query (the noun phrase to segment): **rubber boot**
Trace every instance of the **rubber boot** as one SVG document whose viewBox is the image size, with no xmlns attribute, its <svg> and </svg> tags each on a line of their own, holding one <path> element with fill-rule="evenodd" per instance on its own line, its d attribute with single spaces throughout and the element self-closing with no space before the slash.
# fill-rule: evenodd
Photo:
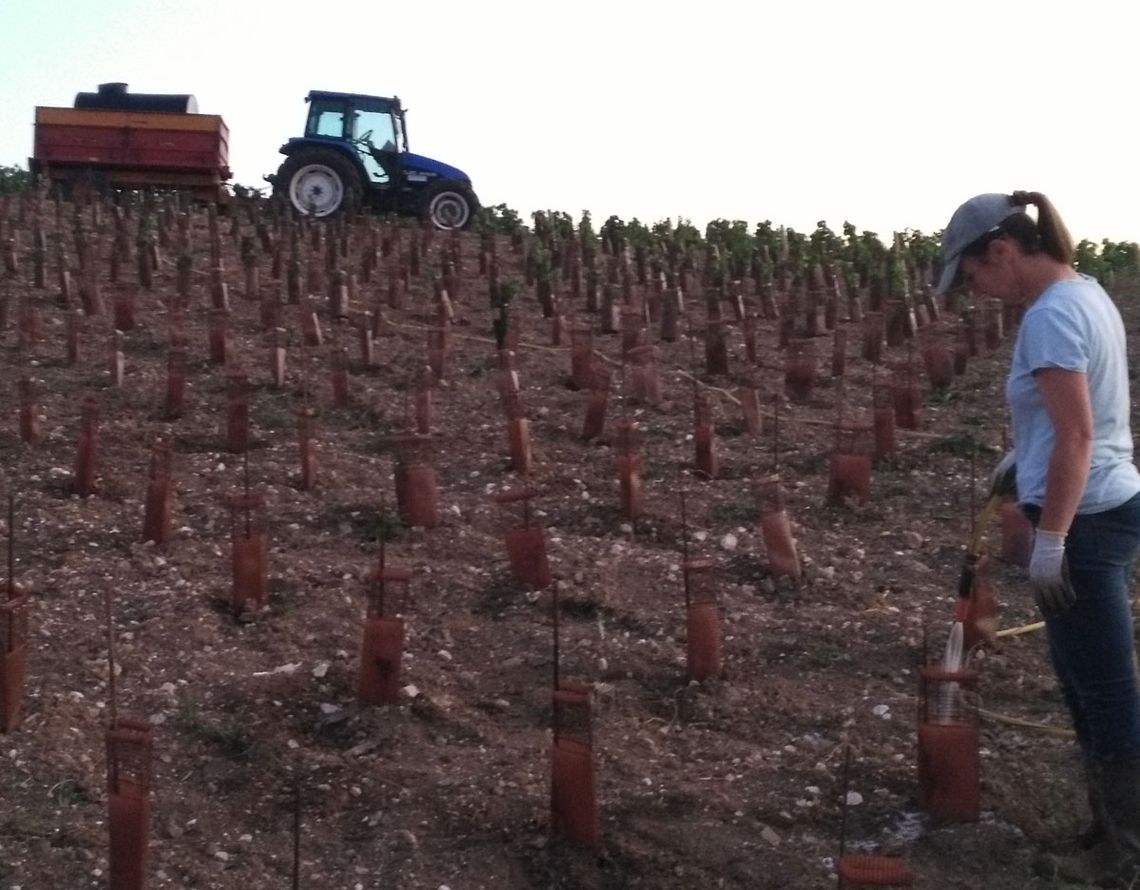
<svg viewBox="0 0 1140 890">
<path fill-rule="evenodd" d="M 1140 758 L 1124 761 L 1099 763 L 1098 768 L 1105 818 L 1106 840 L 1092 848 L 1087 854 L 1097 866 L 1098 874 L 1115 879 L 1116 885 L 1110 882 L 1105 886 L 1140 887 Z"/>
<path fill-rule="evenodd" d="M 1104 797 L 1101 782 L 1097 779 L 1095 763 L 1086 753 L 1082 758 L 1087 791 L 1088 804 L 1092 815 L 1092 820 L 1090 826 L 1075 838 L 1075 849 L 1082 851 L 1090 850 L 1106 839 Z"/>
<path fill-rule="evenodd" d="M 1104 888 L 1140 888 L 1140 759 L 1119 762 L 1102 762 L 1093 767 L 1093 780 L 1090 784 L 1090 802 L 1101 811 L 1099 819 L 1104 838 L 1077 856 L 1061 856 L 1045 855 L 1037 862 L 1037 871 L 1044 876 Z M 1099 816 L 1094 808 L 1094 827 Z"/>
</svg>

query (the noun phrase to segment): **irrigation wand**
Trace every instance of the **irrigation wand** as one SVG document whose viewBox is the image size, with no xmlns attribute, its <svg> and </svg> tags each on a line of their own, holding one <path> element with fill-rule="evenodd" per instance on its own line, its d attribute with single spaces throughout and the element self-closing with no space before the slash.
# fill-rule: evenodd
<svg viewBox="0 0 1140 890">
<path fill-rule="evenodd" d="M 840 445 L 840 430 L 842 429 L 845 412 L 846 386 L 846 382 L 845 378 L 840 378 L 837 386 L 836 405 L 834 425 L 834 442 L 833 446 L 837 452 Z"/>
<path fill-rule="evenodd" d="M 17 599 L 14 568 L 15 561 L 14 556 L 15 552 L 14 511 L 14 495 L 10 492 L 8 498 L 8 529 L 9 535 L 8 539 L 7 570 L 7 600 Z"/>
<path fill-rule="evenodd" d="M 293 824 L 292 829 L 293 837 L 292 890 L 300 890 L 300 869 L 301 859 L 300 855 L 301 843 L 301 792 L 299 779 L 295 779 L 293 787 Z"/>
<path fill-rule="evenodd" d="M 688 534 L 687 521 L 687 504 L 686 493 L 684 489 L 681 490 L 681 516 L 682 538 L 683 566 L 687 566 L 689 559 Z M 683 577 L 686 610 L 689 609 L 691 601 L 690 581 L 688 570 L 682 571 Z"/>
<path fill-rule="evenodd" d="M 559 602 L 557 584 L 552 589 L 552 668 L 553 690 L 556 694 L 560 689 L 560 659 L 559 636 Z M 558 709 L 556 701 L 553 711 L 553 730 L 556 738 L 559 730 Z"/>
<path fill-rule="evenodd" d="M 110 724 L 112 730 L 118 726 L 115 675 L 115 636 L 113 622 L 112 593 L 110 585 L 106 585 L 104 592 L 104 601 L 106 628 L 108 669 L 109 667 L 108 685 Z"/>
<path fill-rule="evenodd" d="M 378 566 L 376 576 L 377 600 L 375 604 L 377 614 L 382 617 L 386 614 L 385 607 L 385 584 L 384 575 L 386 560 L 386 529 L 385 498 L 381 495 L 379 503 L 379 515 L 377 525 L 377 532 L 379 552 L 378 557 Z"/>
<path fill-rule="evenodd" d="M 995 636 L 998 638 L 1014 637 L 1038 631 L 1045 628 L 1045 621 L 1039 621 L 1016 627 L 1001 629 L 995 632 Z"/>
<path fill-rule="evenodd" d="M 696 364 L 695 343 L 691 316 L 687 311 L 685 317 L 689 352 L 690 378 L 692 382 L 693 396 L 695 401 L 698 394 L 700 383 L 696 375 Z"/>
<path fill-rule="evenodd" d="M 778 476 L 780 465 L 780 402 L 779 397 L 774 395 L 773 400 L 774 409 L 773 432 L 773 474 Z"/>
<path fill-rule="evenodd" d="M 247 539 L 251 536 L 251 521 L 249 505 L 250 485 L 249 467 L 248 448 L 243 454 L 243 482 L 244 494 L 246 498 L 245 519 L 245 535 Z"/>
<path fill-rule="evenodd" d="M 970 474 L 971 478 L 970 491 L 970 512 L 971 520 L 969 545 L 964 560 L 958 584 L 958 602 L 955 614 L 958 621 L 964 620 L 965 604 L 969 599 L 974 585 L 977 565 L 981 555 L 982 543 L 986 531 L 1000 507 L 1001 499 L 1000 495 L 991 495 L 983 507 L 981 513 L 976 516 L 976 453 L 971 451 Z"/>
<path fill-rule="evenodd" d="M 7 566 L 7 601 L 12 602 L 18 599 L 18 595 L 14 569 L 15 563 L 15 544 L 14 495 L 9 491 L 8 502 L 8 543 Z M 9 655 L 17 650 L 18 642 L 17 636 L 18 632 L 17 616 L 14 608 L 6 612 L 6 626 L 3 638 L 5 642 L 4 648 L 0 650 L 0 657 Z M 0 715 L 0 727 L 4 726 L 7 717 Z M 7 707 L 12 708 L 13 704 L 9 703 Z"/>
</svg>

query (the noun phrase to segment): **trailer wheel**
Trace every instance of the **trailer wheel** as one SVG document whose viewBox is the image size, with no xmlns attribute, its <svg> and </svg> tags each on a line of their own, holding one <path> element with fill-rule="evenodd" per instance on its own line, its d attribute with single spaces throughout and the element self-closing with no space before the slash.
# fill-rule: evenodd
<svg viewBox="0 0 1140 890">
<path fill-rule="evenodd" d="M 422 200 L 422 217 L 438 229 L 445 230 L 466 229 L 473 221 L 479 204 L 469 186 L 455 181 L 441 181 L 432 184 L 424 193 Z"/>
<path fill-rule="evenodd" d="M 275 191 L 279 191 L 299 213 L 322 218 L 341 212 L 352 212 L 360 205 L 361 183 L 356 170 L 349 161 L 336 152 L 318 149 L 300 150 L 289 156 L 281 165 L 275 178 Z"/>
</svg>

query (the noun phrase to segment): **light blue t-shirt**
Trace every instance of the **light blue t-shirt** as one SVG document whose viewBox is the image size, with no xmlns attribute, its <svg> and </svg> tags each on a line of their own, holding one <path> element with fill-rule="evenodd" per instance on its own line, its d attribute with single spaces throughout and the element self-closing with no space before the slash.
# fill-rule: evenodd
<svg viewBox="0 0 1140 890">
<path fill-rule="evenodd" d="M 1045 290 L 1026 311 L 1015 344 L 1005 393 L 1011 410 L 1019 502 L 1044 506 L 1047 468 L 1054 443 L 1054 431 L 1032 371 L 1039 369 L 1057 368 L 1086 374 L 1092 409 L 1093 435 L 1090 473 L 1077 513 L 1098 513 L 1119 506 L 1140 491 L 1140 475 L 1133 462 L 1133 442 L 1130 427 L 1130 400 L 1124 326 L 1118 309 L 1097 281 L 1083 274 L 1080 278 L 1058 281 Z"/>
</svg>

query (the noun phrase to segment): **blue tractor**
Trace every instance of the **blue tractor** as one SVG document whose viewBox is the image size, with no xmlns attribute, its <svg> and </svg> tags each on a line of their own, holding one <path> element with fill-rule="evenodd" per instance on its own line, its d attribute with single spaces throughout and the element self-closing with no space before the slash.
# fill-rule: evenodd
<svg viewBox="0 0 1140 890">
<path fill-rule="evenodd" d="M 286 157 L 276 173 L 265 178 L 272 184 L 275 196 L 285 199 L 300 213 L 323 218 L 369 206 L 379 211 L 419 217 L 442 230 L 464 229 L 472 223 L 479 206 L 469 177 L 457 168 L 408 151 L 405 113 L 399 99 L 312 90 L 306 100 L 310 105 L 304 135 L 290 139 L 279 149 Z"/>
</svg>

